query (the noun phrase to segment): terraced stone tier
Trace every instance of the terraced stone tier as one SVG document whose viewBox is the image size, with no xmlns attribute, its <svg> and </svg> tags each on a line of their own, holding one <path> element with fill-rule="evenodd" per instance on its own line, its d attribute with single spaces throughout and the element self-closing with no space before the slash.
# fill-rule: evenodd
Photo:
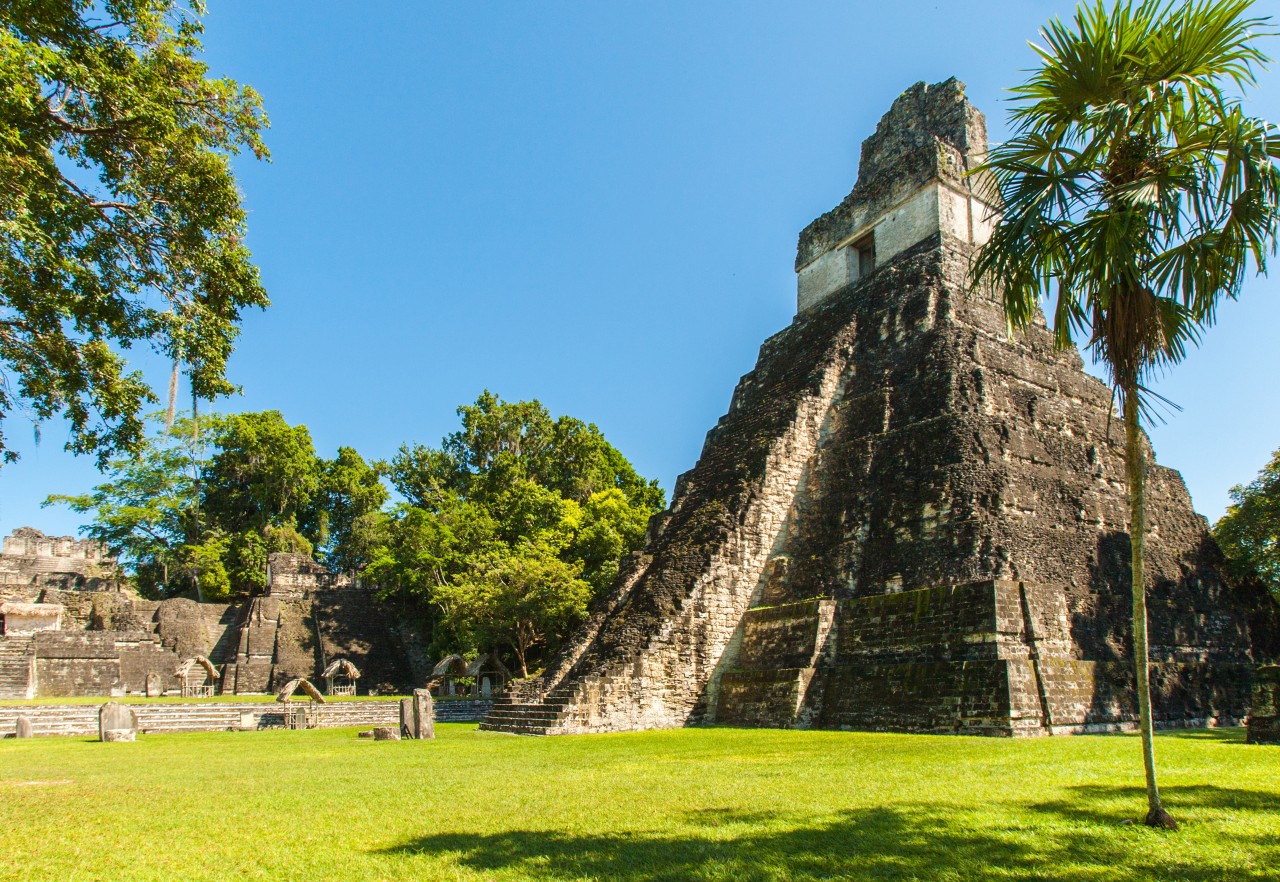
<svg viewBox="0 0 1280 882">
<path fill-rule="evenodd" d="M 284 726 L 282 706 L 274 702 L 158 703 L 153 704 L 138 703 L 128 705 L 139 717 L 139 732 L 145 733 L 241 730 L 244 715 L 251 717 L 253 729 Z M 32 721 L 33 735 L 96 735 L 98 730 L 98 705 L 27 705 L 23 706 L 0 706 L 0 733 L 6 736 L 15 732 L 17 716 L 22 714 Z M 335 702 L 322 705 L 318 717 L 320 728 L 399 726 L 399 702 L 395 700 L 382 701 Z"/>
</svg>

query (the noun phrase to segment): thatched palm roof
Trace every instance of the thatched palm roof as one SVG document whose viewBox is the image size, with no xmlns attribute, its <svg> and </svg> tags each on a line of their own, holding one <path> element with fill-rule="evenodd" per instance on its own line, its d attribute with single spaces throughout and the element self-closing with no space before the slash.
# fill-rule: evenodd
<svg viewBox="0 0 1280 882">
<path fill-rule="evenodd" d="M 462 655 L 454 654 L 446 657 L 436 664 L 432 671 L 433 677 L 460 677 L 468 675 L 468 666 Z"/>
<path fill-rule="evenodd" d="M 303 678 L 294 678 L 288 682 L 277 696 L 276 701 L 281 702 L 286 702 L 292 699 L 295 692 L 300 688 L 311 700 L 321 703 L 325 703 L 325 698 L 311 682 Z"/>
<path fill-rule="evenodd" d="M 218 669 L 210 660 L 203 656 L 196 656 L 185 661 L 174 671 L 177 677 L 186 678 L 197 665 L 205 669 L 207 675 L 206 681 L 216 681 L 220 675 Z"/>
<path fill-rule="evenodd" d="M 344 676 L 350 679 L 359 679 L 361 675 L 360 672 L 352 662 L 344 658 L 338 658 L 329 664 L 322 673 L 323 678 L 329 678 L 339 676 Z"/>
<path fill-rule="evenodd" d="M 482 671 L 498 671 L 506 678 L 512 678 L 509 670 L 501 663 L 496 654 L 481 654 L 466 668 L 466 675 L 474 677 L 480 676 Z"/>
</svg>

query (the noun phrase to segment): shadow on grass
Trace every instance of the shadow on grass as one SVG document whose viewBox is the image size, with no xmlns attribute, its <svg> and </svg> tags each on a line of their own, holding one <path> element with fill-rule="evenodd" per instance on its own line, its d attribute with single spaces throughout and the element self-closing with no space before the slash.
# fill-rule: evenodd
<svg viewBox="0 0 1280 882">
<path fill-rule="evenodd" d="M 522 830 L 484 835 L 449 833 L 419 837 L 385 850 L 390 854 L 446 856 L 484 877 L 502 871 L 550 880 L 617 879 L 663 882 L 694 879 L 751 882 L 848 878 L 876 880 L 1020 878 L 1064 882 L 1088 878 L 1176 878 L 1200 882 L 1222 879 L 1231 873 L 1231 848 L 1214 855 L 1199 855 L 1194 865 L 1163 857 L 1163 849 L 1143 839 L 1170 835 L 1141 828 L 1120 827 L 1115 804 L 1142 806 L 1142 790 L 1078 787 L 1071 801 L 1033 806 L 1031 815 L 1001 823 L 971 810 L 909 805 L 850 811 L 822 822 L 769 812 L 708 809 L 686 814 L 678 831 L 591 834 Z M 1274 795 L 1213 787 L 1170 788 L 1170 802 L 1179 806 L 1274 811 Z M 1259 865 L 1280 865 L 1280 843 L 1266 836 L 1240 839 L 1236 844 L 1255 851 Z M 1037 823 L 1047 814 L 1055 823 Z"/>
<path fill-rule="evenodd" d="M 1161 739 L 1175 739 L 1191 741 L 1208 741 L 1218 743 L 1248 746 L 1246 742 L 1246 729 L 1239 727 L 1231 728 L 1205 728 L 1171 729 L 1159 730 L 1156 735 Z"/>
<path fill-rule="evenodd" d="M 1072 798 L 1047 802 L 1031 806 L 1033 811 L 1076 822 L 1086 822 L 1105 825 L 1119 823 L 1128 818 L 1137 818 L 1144 814 L 1147 806 L 1145 789 L 1141 787 L 1111 787 L 1096 785 L 1080 785 L 1070 788 Z M 1280 817 L 1280 799 L 1275 793 L 1207 785 L 1160 787 L 1162 802 L 1177 819 L 1180 810 L 1193 812 L 1206 809 L 1217 811 L 1275 813 Z"/>
</svg>

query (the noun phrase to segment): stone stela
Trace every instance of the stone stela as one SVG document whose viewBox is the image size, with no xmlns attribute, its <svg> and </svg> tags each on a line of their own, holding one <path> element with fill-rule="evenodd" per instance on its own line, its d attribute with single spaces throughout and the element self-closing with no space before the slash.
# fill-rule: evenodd
<svg viewBox="0 0 1280 882">
<path fill-rule="evenodd" d="M 904 91 L 863 145 L 857 181 L 848 197 L 801 232 L 796 260 L 798 313 L 790 325 L 763 343 L 756 366 L 737 385 L 727 414 L 709 432 L 698 464 L 676 482 L 671 508 L 653 519 L 646 544 L 527 698 L 498 700 L 482 728 L 532 734 L 621 731 L 705 723 L 1007 735 L 1069 733 L 1132 727 L 1136 718 L 1130 629 L 1129 543 L 1121 431 L 1107 386 L 1084 372 L 1077 352 L 1058 352 L 1042 319 L 1025 333 L 1009 336 L 998 292 L 970 289 L 967 267 L 997 218 L 981 180 L 969 174 L 987 150 L 985 119 L 955 79 Z M 1221 558 L 1177 471 L 1152 464 L 1149 481 L 1149 596 L 1153 701 L 1160 726 L 1235 724 L 1248 713 L 1255 665 L 1280 656 L 1277 606 L 1263 589 L 1231 585 L 1222 575 Z"/>
</svg>

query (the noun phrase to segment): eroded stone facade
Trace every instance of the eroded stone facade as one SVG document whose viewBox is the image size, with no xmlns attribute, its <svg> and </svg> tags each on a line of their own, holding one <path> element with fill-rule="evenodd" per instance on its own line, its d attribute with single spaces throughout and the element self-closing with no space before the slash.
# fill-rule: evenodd
<svg viewBox="0 0 1280 882">
<path fill-rule="evenodd" d="M 0 554 L 0 600 L 20 600 L 43 588 L 94 590 L 106 590 L 115 587 L 118 571 L 115 559 L 102 544 L 93 540 L 79 540 L 69 536 L 48 536 L 32 527 L 21 527 L 4 538 Z"/>
<path fill-rule="evenodd" d="M 985 121 L 953 80 L 904 92 L 863 147 L 859 180 L 847 200 L 802 232 L 797 261 L 800 311 L 791 325 L 764 343 L 755 369 L 740 380 L 728 412 L 709 434 L 697 466 L 678 480 L 671 509 L 653 522 L 648 543 L 528 701 L 496 705 L 485 727 L 531 733 L 610 731 L 710 723 L 1007 734 L 1085 731 L 1131 725 L 1133 718 L 1127 514 L 1121 432 L 1106 385 L 1084 373 L 1077 353 L 1057 351 L 1043 322 L 1010 338 L 998 297 L 968 289 L 968 266 L 993 219 L 966 176 L 986 148 Z M 1277 655 L 1277 606 L 1263 589 L 1226 583 L 1220 557 L 1177 472 L 1153 464 L 1149 492 L 1149 605 L 1156 714 L 1165 726 L 1239 721 L 1247 713 L 1253 665 Z"/>
<path fill-rule="evenodd" d="M 177 693 L 182 686 L 175 670 L 186 660 L 201 655 L 219 667 L 221 693 L 258 693 L 275 691 L 294 676 L 316 680 L 330 659 L 349 657 L 363 673 L 362 690 L 386 694 L 403 692 L 426 681 L 426 654 L 421 637 L 368 591 L 298 555 L 278 554 L 271 557 L 271 578 L 266 596 L 235 604 L 201 603 L 183 597 L 151 602 L 123 590 L 100 590 L 102 582 L 63 578 L 70 571 L 64 567 L 57 578 L 42 578 L 55 570 L 48 567 L 39 570 L 40 577 L 11 582 L 7 601 L 17 606 L 37 604 L 61 610 L 60 628 L 0 636 L 0 698 L 14 698 Z M 77 546 L 96 554 L 65 555 L 66 559 L 98 565 L 105 559 L 99 547 Z M 28 527 L 13 535 L 44 536 Z M 30 558 L 24 545 L 21 560 Z"/>
</svg>

